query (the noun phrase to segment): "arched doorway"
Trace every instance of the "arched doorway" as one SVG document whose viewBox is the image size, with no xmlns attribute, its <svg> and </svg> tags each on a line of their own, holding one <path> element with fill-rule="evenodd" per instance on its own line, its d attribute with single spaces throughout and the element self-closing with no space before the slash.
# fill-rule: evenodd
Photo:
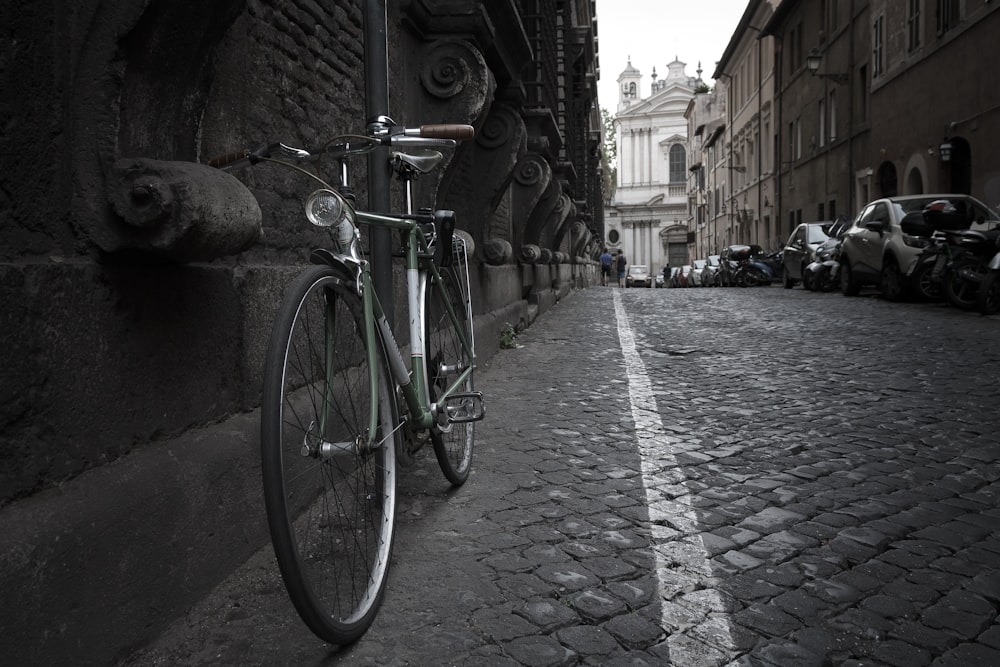
<svg viewBox="0 0 1000 667">
<path fill-rule="evenodd" d="M 895 165 L 888 161 L 881 164 L 877 173 L 877 183 L 882 197 L 889 197 L 896 196 L 898 192 L 897 173 Z"/>
<path fill-rule="evenodd" d="M 914 167 L 909 170 L 906 181 L 906 194 L 924 194 L 924 184 L 923 175 L 920 170 Z"/>
<path fill-rule="evenodd" d="M 952 137 L 946 141 L 951 144 L 950 159 L 945 162 L 942 156 L 947 175 L 947 180 L 945 184 L 949 192 L 967 194 L 971 194 L 971 183 L 972 179 L 971 168 L 971 149 L 969 143 L 961 137 Z"/>
</svg>

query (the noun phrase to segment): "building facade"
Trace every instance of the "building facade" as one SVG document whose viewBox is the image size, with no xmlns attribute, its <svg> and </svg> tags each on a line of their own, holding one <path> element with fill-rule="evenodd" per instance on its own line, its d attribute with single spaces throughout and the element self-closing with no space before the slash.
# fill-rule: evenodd
<svg viewBox="0 0 1000 667">
<path fill-rule="evenodd" d="M 685 73 L 685 63 L 675 60 L 667 66 L 667 75 L 659 80 L 654 67 L 648 97 L 641 97 L 642 74 L 630 62 L 618 78 L 618 104 L 614 124 L 618 153 L 618 179 L 614 198 L 606 210 L 605 221 L 606 240 L 609 250 L 624 252 L 630 264 L 647 264 L 655 274 L 668 262 L 674 267 L 690 260 L 689 214 L 687 184 L 688 170 L 687 123 L 684 114 L 697 89 L 703 85 L 699 75 L 693 78 Z"/>
<path fill-rule="evenodd" d="M 516 2 L 241 0 L 196 3 L 79 1 L 0 4 L 0 22 L 6 29 L 0 60 L 4 100 L 0 105 L 0 325 L 6 342 L 0 357 L 0 583 L 6 603 L 0 611 L 0 655 L 13 664 L 113 663 L 125 647 L 142 644 L 266 542 L 257 454 L 262 367 L 269 331 L 283 290 L 329 236 L 305 222 L 301 207 L 311 185 L 291 172 L 263 165 L 229 174 L 205 164 L 210 158 L 275 140 L 313 148 L 337 133 L 362 132 L 381 96 L 391 99 L 390 117 L 408 125 L 443 122 L 472 124 L 477 136 L 449 152 L 440 169 L 417 180 L 417 205 L 456 210 L 459 229 L 475 243 L 470 265 L 479 359 L 483 362 L 498 347 L 502 323 L 525 324 L 595 272 L 602 202 L 595 0 L 520 0 Z M 376 189 L 360 162 L 351 181 L 361 203 Z M 408 342 L 403 298 L 396 298 L 397 340 Z M 374 265 L 402 274 L 388 250 Z M 393 202 L 403 200 L 398 184 L 391 184 Z"/>
<path fill-rule="evenodd" d="M 984 78 L 965 74 L 979 53 L 988 53 L 1000 29 L 1000 5 L 956 0 L 913 0 L 904 4 L 887 0 L 825 0 L 821 2 L 751 0 L 714 72 L 715 89 L 696 95 L 688 109 L 690 221 L 696 255 L 704 256 L 732 243 L 755 243 L 777 251 L 797 224 L 852 216 L 871 199 L 890 195 L 947 192 L 971 193 L 996 209 L 1000 203 L 1000 164 L 993 147 L 1000 144 L 1000 87 L 986 84 Z"/>
</svg>

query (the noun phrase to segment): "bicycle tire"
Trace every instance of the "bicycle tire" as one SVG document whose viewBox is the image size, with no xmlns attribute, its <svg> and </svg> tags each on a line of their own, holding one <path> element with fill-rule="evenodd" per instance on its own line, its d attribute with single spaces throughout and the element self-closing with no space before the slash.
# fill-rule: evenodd
<svg viewBox="0 0 1000 667">
<path fill-rule="evenodd" d="M 474 362 L 474 349 L 470 301 L 465 286 L 454 266 L 440 269 L 443 292 L 429 279 L 425 304 L 425 365 L 431 402 L 454 382 L 455 369 L 473 368 Z M 475 437 L 475 422 L 447 423 L 447 411 L 442 410 L 430 432 L 435 454 L 442 472 L 451 484 L 459 487 L 467 480 L 471 467 Z M 452 322 L 444 303 L 444 297 L 449 301 L 457 315 L 463 335 L 471 347 L 471 356 L 461 342 L 456 327 Z M 474 391 L 473 374 L 470 374 L 461 391 L 468 394 Z M 465 408 L 459 403 L 449 405 L 449 409 L 460 412 Z"/>
<path fill-rule="evenodd" d="M 303 272 L 289 287 L 277 313 L 266 358 L 262 390 L 261 439 L 263 487 L 269 527 L 277 562 L 290 598 L 303 621 L 318 638 L 333 644 L 347 644 L 362 636 L 374 619 L 382 600 L 393 542 L 396 501 L 396 446 L 400 435 L 395 400 L 380 339 L 369 340 L 365 333 L 363 305 L 353 283 L 329 266 L 313 266 Z M 377 406 L 371 405 L 368 345 L 375 345 L 378 383 Z M 364 447 L 372 409 L 378 409 L 376 447 Z M 324 444 L 325 456 L 317 450 Z"/>
</svg>

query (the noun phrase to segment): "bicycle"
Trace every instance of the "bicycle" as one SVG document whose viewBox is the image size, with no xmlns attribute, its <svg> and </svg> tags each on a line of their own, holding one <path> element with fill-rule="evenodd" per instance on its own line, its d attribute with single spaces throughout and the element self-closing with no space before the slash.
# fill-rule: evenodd
<svg viewBox="0 0 1000 667">
<path fill-rule="evenodd" d="M 210 161 L 220 168 L 265 162 L 292 168 L 322 185 L 306 199 L 306 216 L 312 224 L 330 230 L 331 247 L 312 250 L 311 263 L 287 289 L 275 317 L 264 369 L 261 416 L 261 444 L 263 487 L 270 534 L 284 583 L 298 614 L 315 635 L 332 644 L 348 644 L 363 635 L 373 621 L 383 598 L 394 534 L 397 465 L 412 461 L 413 453 L 430 439 L 440 468 L 451 485 L 461 485 L 469 477 L 474 445 L 474 424 L 485 416 L 482 394 L 474 390 L 475 350 L 466 248 L 451 211 L 413 211 L 411 179 L 435 168 L 444 157 L 436 148 L 451 147 L 474 134 L 468 125 L 429 125 L 404 129 L 383 116 L 363 135 L 340 135 L 312 152 L 277 143 Z M 409 367 L 395 339 L 372 283 L 371 264 L 365 257 L 359 225 L 397 229 L 406 269 L 410 348 Z M 390 164 L 406 185 L 406 212 L 397 215 L 356 210 L 349 184 L 348 158 L 390 145 Z M 336 161 L 340 182 L 335 188 L 304 166 L 330 156 Z"/>
</svg>

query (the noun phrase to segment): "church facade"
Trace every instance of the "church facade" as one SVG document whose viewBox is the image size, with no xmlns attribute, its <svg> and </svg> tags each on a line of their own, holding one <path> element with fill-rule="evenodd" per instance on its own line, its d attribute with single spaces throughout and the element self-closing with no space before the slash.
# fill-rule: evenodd
<svg viewBox="0 0 1000 667">
<path fill-rule="evenodd" d="M 654 67 L 648 97 L 641 97 L 642 73 L 629 62 L 618 79 L 618 103 L 614 123 L 618 153 L 616 190 L 605 212 L 606 243 L 610 250 L 624 252 L 629 264 L 647 264 L 653 274 L 660 272 L 665 264 L 679 266 L 690 262 L 688 183 L 688 125 L 685 112 L 696 91 L 704 85 L 700 76 L 690 77 L 685 72 L 686 64 L 676 59 L 668 65 L 667 76 L 659 80 Z"/>
</svg>

